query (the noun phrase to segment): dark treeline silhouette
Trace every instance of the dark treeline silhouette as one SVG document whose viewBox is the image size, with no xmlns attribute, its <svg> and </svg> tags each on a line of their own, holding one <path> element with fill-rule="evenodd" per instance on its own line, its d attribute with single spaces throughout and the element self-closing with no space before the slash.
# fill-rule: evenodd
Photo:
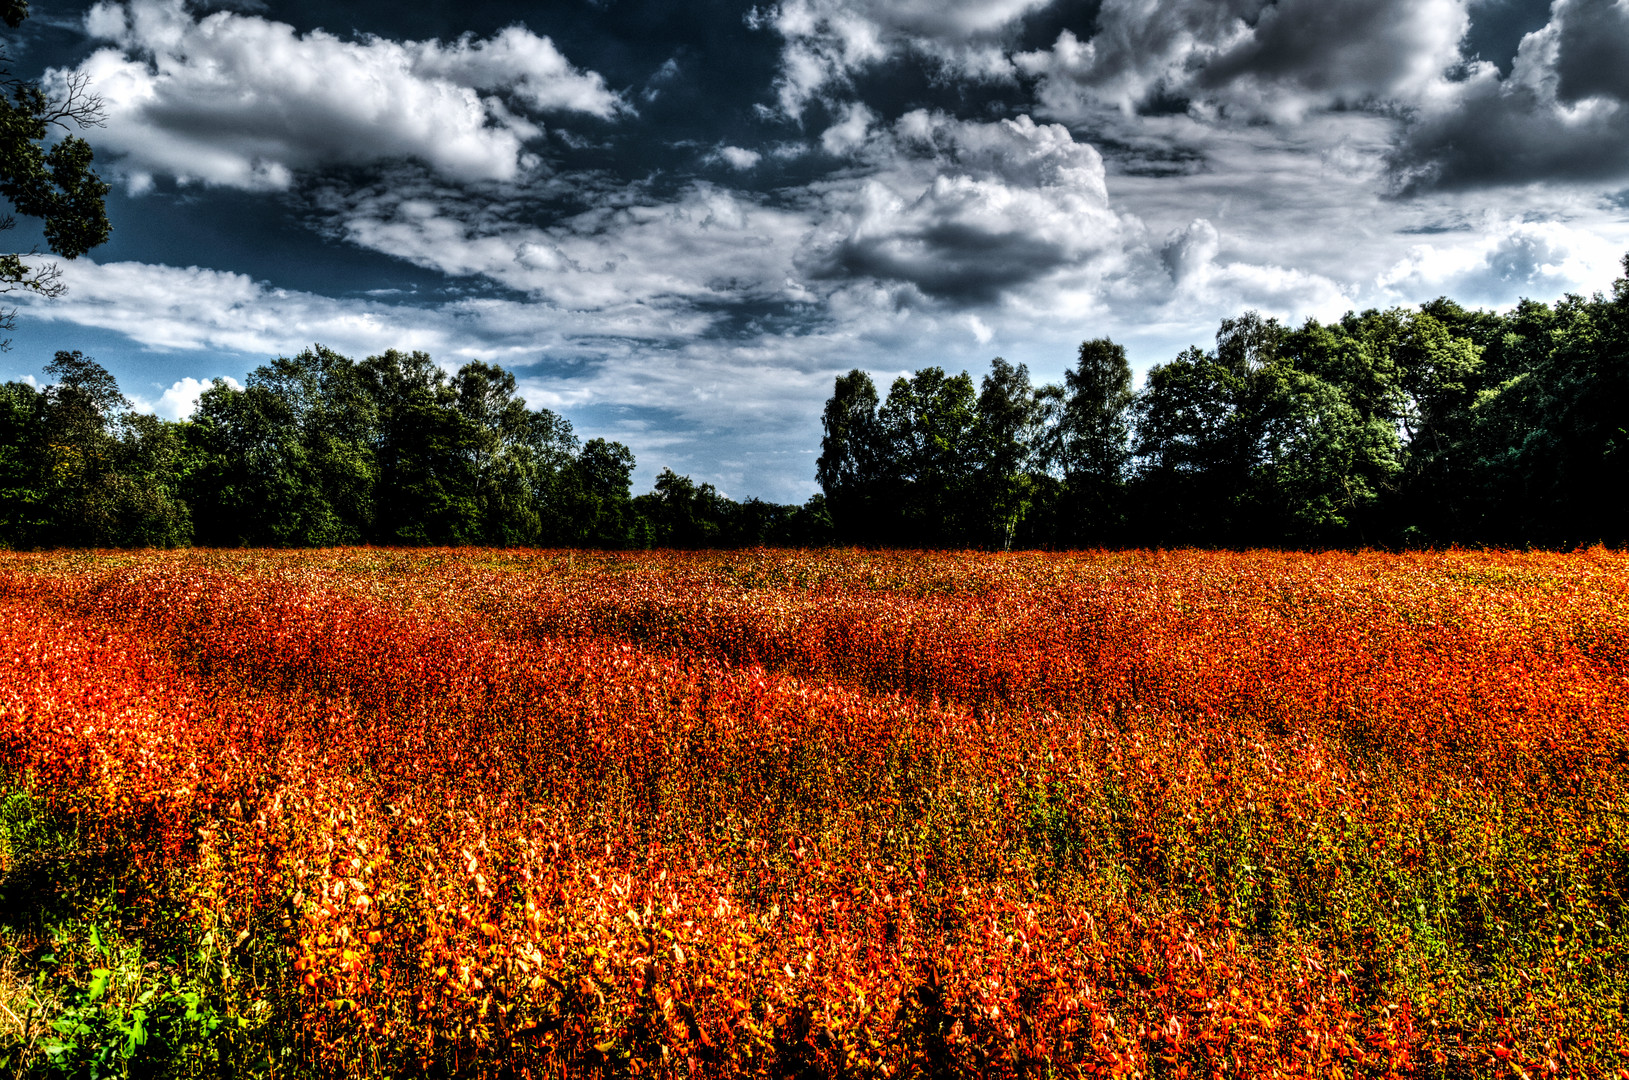
<svg viewBox="0 0 1629 1080">
<path fill-rule="evenodd" d="M 1629 281 L 1619 279 L 1611 297 L 1567 297 L 1552 305 L 1524 300 L 1507 314 L 1468 310 L 1446 298 L 1409 310 L 1368 311 L 1293 329 L 1251 312 L 1222 323 L 1211 351 L 1193 347 L 1154 369 L 1135 393 L 1124 349 L 1106 338 L 1085 342 L 1062 385 L 1032 386 L 1027 369 L 997 358 L 981 384 L 932 366 L 895 380 L 884 399 L 862 370 L 839 377 L 826 407 L 818 476 L 839 542 L 873 545 L 975 547 L 1159 546 L 1570 545 L 1629 542 Z"/>
<path fill-rule="evenodd" d="M 241 390 L 216 380 L 189 421 L 171 422 L 133 411 L 108 371 L 78 352 L 59 352 L 45 370 L 52 382 L 44 391 L 17 381 L 0 386 L 0 544 L 7 547 L 237 545 L 304 546 L 348 544 L 527 545 L 606 547 L 816 545 L 832 538 L 819 496 L 803 507 L 727 500 L 709 486 L 664 470 L 650 495 L 631 496 L 634 455 L 625 445 L 601 439 L 579 442 L 567 421 L 549 411 L 526 408 L 510 372 L 475 361 L 449 376 L 424 353 L 389 352 L 357 362 L 321 346 L 256 368 Z"/>
</svg>

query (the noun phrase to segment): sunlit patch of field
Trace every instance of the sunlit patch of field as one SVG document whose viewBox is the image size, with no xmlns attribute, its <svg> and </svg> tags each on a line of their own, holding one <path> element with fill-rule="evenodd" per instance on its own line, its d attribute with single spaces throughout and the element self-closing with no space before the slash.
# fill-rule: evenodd
<svg viewBox="0 0 1629 1080">
<path fill-rule="evenodd" d="M 108 1061 L 161 1061 L 173 1072 L 549 1075 L 1616 1076 L 1629 1065 L 1629 556 L 1602 550 L 1565 554 L 1116 553 L 997 555 L 849 552 L 669 554 L 368 550 L 0 555 L 0 767 L 6 801 L 5 898 L 12 914 L 9 970 L 57 950 L 33 985 L 57 1016 L 78 1008 L 81 1035 L 9 1035 L 14 1060 L 63 1069 L 123 1032 Z M 148 957 L 161 954 L 145 1042 L 128 1039 Z"/>
</svg>

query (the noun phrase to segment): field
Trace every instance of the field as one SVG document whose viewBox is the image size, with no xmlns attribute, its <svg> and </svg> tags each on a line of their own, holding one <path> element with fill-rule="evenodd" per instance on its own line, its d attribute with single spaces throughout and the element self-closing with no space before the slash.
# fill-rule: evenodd
<svg viewBox="0 0 1629 1080">
<path fill-rule="evenodd" d="M 1629 554 L 1436 554 L 1119 553 L 988 555 L 850 552 L 658 554 L 363 549 L 326 552 L 65 553 L 0 556 L 0 913 L 0 1065 L 25 1075 L 698 1076 L 1629 1077 Z"/>
</svg>

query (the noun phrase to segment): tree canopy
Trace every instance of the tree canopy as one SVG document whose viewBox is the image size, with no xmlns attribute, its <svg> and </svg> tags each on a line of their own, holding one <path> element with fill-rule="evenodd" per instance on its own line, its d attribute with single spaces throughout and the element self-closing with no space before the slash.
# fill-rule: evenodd
<svg viewBox="0 0 1629 1080">
<path fill-rule="evenodd" d="M 0 546 L 313 546 L 349 544 L 637 547 L 824 543 L 831 535 L 820 496 L 804 507 L 727 499 L 713 488 L 664 469 L 652 495 L 631 497 L 635 458 L 627 446 L 598 437 L 581 443 L 564 417 L 525 405 L 511 372 L 476 360 L 450 373 L 424 353 L 391 351 L 356 361 L 318 344 L 296 356 L 275 358 L 251 372 L 241 389 L 219 379 L 205 391 L 192 418 L 176 423 L 135 412 L 106 368 L 78 352 L 59 352 L 44 371 L 51 383 L 42 390 L 22 381 L 0 385 Z"/>
<path fill-rule="evenodd" d="M 1195 346 L 1152 368 L 1135 393 L 1125 350 L 1107 338 L 1083 342 L 1061 385 L 1030 388 L 1027 371 L 997 357 L 975 407 L 970 380 L 932 366 L 896 380 L 880 404 L 868 374 L 857 369 L 839 378 L 826 408 L 826 440 L 818 474 L 840 541 L 935 546 L 1227 545 L 1340 546 L 1472 543 L 1562 545 L 1629 542 L 1629 288 L 1628 276 L 1607 296 L 1568 296 L 1552 305 L 1525 300 L 1508 314 L 1467 310 L 1446 297 L 1413 309 L 1372 310 L 1293 328 L 1251 311 L 1222 321 L 1210 350 Z"/>
</svg>

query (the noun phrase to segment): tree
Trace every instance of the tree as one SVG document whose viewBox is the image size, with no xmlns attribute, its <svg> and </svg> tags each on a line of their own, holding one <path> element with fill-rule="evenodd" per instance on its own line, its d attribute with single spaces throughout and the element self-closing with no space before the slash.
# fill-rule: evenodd
<svg viewBox="0 0 1629 1080">
<path fill-rule="evenodd" d="M 816 478 L 824 493 L 826 505 L 839 539 L 846 542 L 875 543 L 883 539 L 882 516 L 885 505 L 886 454 L 877 420 L 878 394 L 870 376 L 857 368 L 836 378 L 833 396 L 826 401 L 823 413 L 822 453 L 817 460 Z"/>
<path fill-rule="evenodd" d="M 718 494 L 714 486 L 708 483 L 696 484 L 690 477 L 677 474 L 665 467 L 657 477 L 652 492 L 633 499 L 634 508 L 651 526 L 654 546 L 681 548 L 704 548 L 717 546 L 730 524 L 734 504 Z"/>
<path fill-rule="evenodd" d="M 1010 551 L 1030 508 L 1034 494 L 1038 436 L 1044 417 L 1044 403 L 1032 386 L 1026 365 L 1014 366 L 999 356 L 991 362 L 991 372 L 983 378 L 977 403 L 974 441 L 976 446 L 973 504 L 968 510 L 969 524 L 978 542 Z"/>
<path fill-rule="evenodd" d="M 1063 475 L 1070 521 L 1064 522 L 1070 542 L 1104 543 L 1120 535 L 1123 512 L 1122 499 L 1130 457 L 1130 411 L 1133 400 L 1131 371 L 1124 347 L 1106 338 L 1084 341 L 1079 347 L 1076 367 L 1065 372 L 1065 383 L 1047 445 L 1047 457 Z"/>
<path fill-rule="evenodd" d="M 49 510 L 41 483 L 43 472 L 41 457 L 46 444 L 43 433 L 45 399 L 43 394 L 25 382 L 9 382 L 0 386 L 0 548 L 22 548 L 32 546 L 47 527 Z"/>
<path fill-rule="evenodd" d="M 477 543 L 481 538 L 482 515 L 476 496 L 481 436 L 476 427 L 454 407 L 458 395 L 439 366 L 424 352 L 403 353 L 393 349 L 363 361 L 360 367 L 379 416 L 375 448 L 380 483 L 376 499 L 376 534 L 383 542 L 416 545 Z"/>
<path fill-rule="evenodd" d="M 154 417 L 133 415 L 113 376 L 92 359 L 77 351 L 59 351 L 45 370 L 54 383 L 39 396 L 43 406 L 37 431 L 43 445 L 33 456 L 41 468 L 34 487 L 42 496 L 35 507 L 45 512 L 31 543 L 53 546 L 176 546 L 191 541 L 190 511 L 177 492 L 176 469 L 183 447 L 176 426 Z"/>
<path fill-rule="evenodd" d="M 454 407 L 467 425 L 464 449 L 475 486 L 475 497 L 483 542 L 495 545 L 533 544 L 543 536 L 559 472 L 569 466 L 577 445 L 569 423 L 547 410 L 531 410 L 518 395 L 516 379 L 511 373 L 495 365 L 473 360 L 461 367 L 452 380 Z"/>
<path fill-rule="evenodd" d="M 1434 542 L 1468 536 L 1478 515 L 1472 505 L 1477 466 L 1475 406 L 1484 381 L 1483 349 L 1470 338 L 1455 336 L 1447 325 L 1423 310 L 1407 319 L 1407 330 L 1398 343 L 1400 382 L 1406 396 L 1402 420 L 1407 446 L 1403 481 L 1408 491 L 1408 529 Z"/>
<path fill-rule="evenodd" d="M 202 395 L 187 434 L 196 456 L 188 481 L 189 503 L 193 506 L 198 540 L 203 543 L 308 546 L 358 543 L 373 537 L 376 484 L 377 409 L 357 364 L 320 344 L 292 358 L 279 357 L 252 371 L 242 391 L 218 381 Z"/>
<path fill-rule="evenodd" d="M 92 170 L 93 152 L 86 141 L 70 133 L 47 148 L 45 143 L 53 128 L 99 126 L 103 121 L 102 102 L 89 92 L 83 76 L 70 76 L 63 98 L 51 99 L 38 84 L 17 78 L 0 67 L 0 195 L 10 202 L 14 213 L 0 217 L 0 232 L 16 227 L 16 214 L 41 219 L 44 238 L 51 252 L 71 260 L 107 241 L 110 231 L 104 203 L 109 187 Z M 51 297 L 61 295 L 64 288 L 56 265 L 35 260 L 32 252 L 0 254 L 0 293 L 27 291 Z M 9 27 L 16 28 L 28 14 L 25 0 L 4 0 L 0 13 Z M 0 312 L 0 333 L 15 329 L 15 308 Z"/>
<path fill-rule="evenodd" d="M 971 510 L 976 445 L 977 405 L 973 381 L 965 371 L 952 377 L 937 366 L 920 369 L 910 378 L 896 378 L 877 416 L 882 446 L 886 448 L 891 483 L 886 485 L 893 524 L 890 542 L 903 545 L 964 546 L 981 542 Z"/>
<path fill-rule="evenodd" d="M 562 512 L 556 520 L 558 531 L 550 540 L 564 545 L 621 548 L 634 546 L 641 538 L 635 536 L 635 519 L 631 494 L 632 476 L 636 463 L 632 450 L 620 443 L 597 438 L 588 441 L 562 475 L 559 502 Z"/>
</svg>

